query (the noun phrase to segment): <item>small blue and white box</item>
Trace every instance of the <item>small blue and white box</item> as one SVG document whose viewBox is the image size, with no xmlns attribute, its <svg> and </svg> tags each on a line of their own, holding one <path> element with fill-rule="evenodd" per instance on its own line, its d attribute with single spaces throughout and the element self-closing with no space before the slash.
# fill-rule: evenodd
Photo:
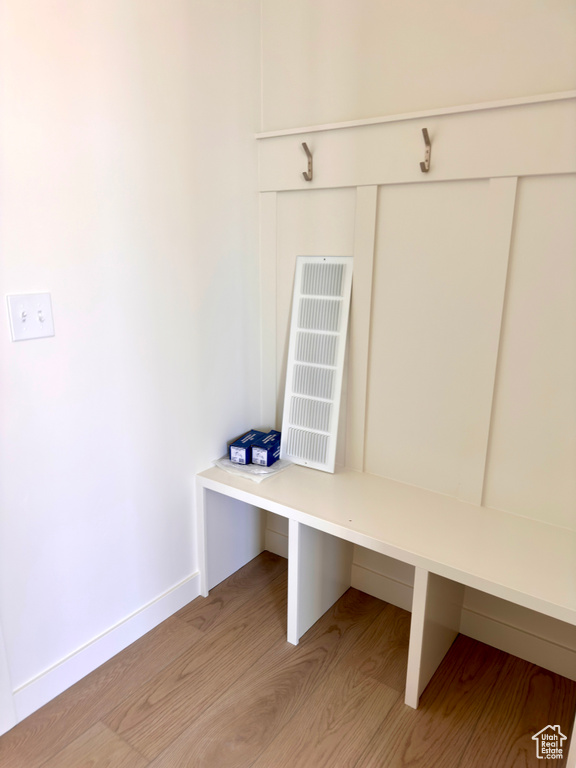
<svg viewBox="0 0 576 768">
<path fill-rule="evenodd" d="M 266 433 L 255 430 L 251 430 L 235 441 L 229 447 L 229 457 L 231 462 L 245 465 L 252 463 L 252 446 L 262 438 L 266 436 Z"/>
<path fill-rule="evenodd" d="M 281 433 L 275 430 L 272 430 L 252 446 L 252 463 L 263 466 L 270 466 L 278 460 L 280 456 L 280 451 Z"/>
</svg>

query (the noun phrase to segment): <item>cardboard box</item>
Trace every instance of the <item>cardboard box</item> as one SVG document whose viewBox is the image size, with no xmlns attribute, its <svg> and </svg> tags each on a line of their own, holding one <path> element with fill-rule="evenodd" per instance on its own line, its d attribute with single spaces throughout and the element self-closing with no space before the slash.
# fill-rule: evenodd
<svg viewBox="0 0 576 768">
<path fill-rule="evenodd" d="M 278 460 L 280 456 L 280 451 L 281 433 L 275 430 L 271 430 L 268 434 L 252 445 L 252 463 L 264 466 L 270 466 Z"/>
<path fill-rule="evenodd" d="M 251 430 L 229 445 L 229 457 L 232 462 L 245 465 L 252 463 L 252 446 L 262 438 L 266 436 L 266 433 L 255 430 Z"/>
</svg>

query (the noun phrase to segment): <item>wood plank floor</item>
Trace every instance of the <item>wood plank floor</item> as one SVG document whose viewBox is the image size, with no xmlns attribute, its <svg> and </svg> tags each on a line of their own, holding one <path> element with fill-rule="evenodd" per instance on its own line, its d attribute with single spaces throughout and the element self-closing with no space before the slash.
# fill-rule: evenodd
<svg viewBox="0 0 576 768">
<path fill-rule="evenodd" d="M 576 707 L 576 683 L 460 635 L 424 693 L 417 712 L 403 705 L 410 614 L 351 588 L 294 648 L 286 642 L 287 561 L 265 552 L 213 590 L 207 599 L 199 598 L 0 738 L 1 768 L 342 768 L 523 768 L 541 766 L 531 736 L 548 724 L 558 724 L 569 737 Z"/>
</svg>

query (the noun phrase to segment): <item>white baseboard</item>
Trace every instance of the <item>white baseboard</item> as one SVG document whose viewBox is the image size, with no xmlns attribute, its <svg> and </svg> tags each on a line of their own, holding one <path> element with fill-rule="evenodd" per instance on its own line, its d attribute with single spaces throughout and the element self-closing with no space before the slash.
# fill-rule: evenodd
<svg viewBox="0 0 576 768">
<path fill-rule="evenodd" d="M 558 640 L 517 625 L 520 613 L 529 611 L 518 606 L 513 606 L 487 594 L 479 604 L 483 610 L 475 610 L 464 605 L 461 616 L 460 633 L 539 666 L 576 681 L 576 646 L 572 647 L 566 644 L 570 639 L 557 631 L 558 622 L 541 615 L 535 615 L 531 626 L 542 627 L 542 632 L 557 635 Z M 354 561 L 352 566 L 351 586 L 377 598 L 408 611 L 412 608 L 412 585 L 401 580 L 403 574 L 397 579 Z M 267 528 L 266 533 L 266 549 L 287 558 L 288 540 L 286 534 Z M 503 617 L 511 618 L 511 622 L 505 621 Z M 389 568 L 391 563 L 386 559 Z"/>
<path fill-rule="evenodd" d="M 265 549 L 274 554 L 278 555 L 287 559 L 288 557 L 288 535 L 267 528 L 265 534 Z"/>
<path fill-rule="evenodd" d="M 15 690 L 13 696 L 17 719 L 19 722 L 118 653 L 152 629 L 199 595 L 199 573 L 196 572 L 117 624 L 36 677 Z"/>
<path fill-rule="evenodd" d="M 576 647 L 572 648 L 551 639 L 506 622 L 487 614 L 470 609 L 464 605 L 461 616 L 460 633 L 568 678 L 576 682 Z M 368 569 L 357 564 L 352 565 L 352 586 L 384 601 L 410 611 L 412 602 L 412 586 L 395 580 L 389 576 Z M 544 616 L 538 616 L 543 629 L 547 623 L 557 623 Z M 487 595 L 484 603 L 500 600 Z"/>
<path fill-rule="evenodd" d="M 411 585 L 403 583 L 390 577 L 367 568 L 353 562 L 352 569 L 351 586 L 370 595 L 408 611 L 411 612 L 412 608 L 412 599 L 413 589 Z"/>
<path fill-rule="evenodd" d="M 460 632 L 468 636 L 570 679 L 576 682 L 576 650 L 563 645 L 555 641 L 503 622 L 486 615 L 464 608 L 462 612 Z"/>
</svg>

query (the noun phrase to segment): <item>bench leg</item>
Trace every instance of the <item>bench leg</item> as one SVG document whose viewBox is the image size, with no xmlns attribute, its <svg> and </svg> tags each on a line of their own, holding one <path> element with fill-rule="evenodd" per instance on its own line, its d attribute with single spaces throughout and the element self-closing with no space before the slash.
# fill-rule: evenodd
<svg viewBox="0 0 576 768">
<path fill-rule="evenodd" d="M 417 709 L 420 696 L 459 632 L 460 618 L 464 589 L 463 585 L 417 567 L 415 574 L 409 648 L 405 704 Z"/>
<path fill-rule="evenodd" d="M 207 549 L 208 549 L 206 537 L 206 500 L 207 491 L 196 478 L 196 486 L 195 503 L 197 555 L 197 563 L 200 579 L 200 594 L 204 597 L 208 597 L 207 560 Z"/>
<path fill-rule="evenodd" d="M 301 636 L 342 596 L 351 584 L 351 573 L 353 544 L 305 525 L 291 519 L 289 525 L 288 588 L 288 641 L 296 646 Z"/>
<path fill-rule="evenodd" d="M 200 594 L 206 597 L 212 588 L 257 556 L 264 548 L 265 514 L 261 509 L 205 488 L 197 482 L 196 495 L 196 523 L 198 567 L 200 575 Z"/>
</svg>

